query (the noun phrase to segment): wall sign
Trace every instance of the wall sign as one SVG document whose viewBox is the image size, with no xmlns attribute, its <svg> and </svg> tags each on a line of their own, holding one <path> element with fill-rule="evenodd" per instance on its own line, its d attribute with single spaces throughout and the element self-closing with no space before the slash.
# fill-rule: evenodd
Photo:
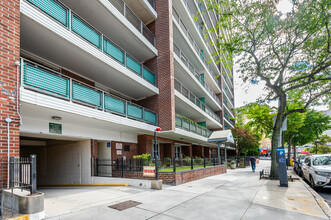
<svg viewBox="0 0 331 220">
<path fill-rule="evenodd" d="M 122 155 L 122 150 L 117 150 L 117 155 Z"/>
<path fill-rule="evenodd" d="M 118 150 L 122 150 L 122 143 L 116 143 L 116 149 Z"/>
<path fill-rule="evenodd" d="M 62 134 L 62 124 L 53 123 L 49 123 L 49 133 L 60 134 Z"/>
<path fill-rule="evenodd" d="M 143 166 L 143 176 L 150 177 L 155 177 L 155 166 Z"/>
<path fill-rule="evenodd" d="M 111 147 L 111 143 L 109 142 L 107 142 L 107 146 L 108 148 Z"/>
</svg>

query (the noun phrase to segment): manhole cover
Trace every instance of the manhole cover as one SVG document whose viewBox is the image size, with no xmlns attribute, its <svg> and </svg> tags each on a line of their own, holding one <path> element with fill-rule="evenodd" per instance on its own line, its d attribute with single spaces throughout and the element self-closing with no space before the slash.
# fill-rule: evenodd
<svg viewBox="0 0 331 220">
<path fill-rule="evenodd" d="M 142 204 L 142 203 L 130 200 L 128 201 L 127 201 L 113 205 L 107 207 L 111 208 L 121 211 L 126 209 L 134 207 L 138 205 Z"/>
</svg>

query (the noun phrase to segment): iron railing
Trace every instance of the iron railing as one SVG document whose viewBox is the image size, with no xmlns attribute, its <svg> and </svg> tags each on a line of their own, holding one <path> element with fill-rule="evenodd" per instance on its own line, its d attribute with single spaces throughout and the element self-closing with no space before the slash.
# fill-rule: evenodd
<svg viewBox="0 0 331 220">
<path fill-rule="evenodd" d="M 209 130 L 204 127 L 200 126 L 189 120 L 185 119 L 181 116 L 180 115 L 176 115 L 175 119 L 175 123 L 176 127 L 181 128 L 183 129 L 197 134 L 208 138 L 211 134 L 213 132 Z"/>
<path fill-rule="evenodd" d="M 205 112 L 218 122 L 221 123 L 221 118 L 218 116 L 206 105 L 198 98 L 192 93 L 183 85 L 177 80 L 175 78 L 175 89 L 179 92 Z"/>
<path fill-rule="evenodd" d="M 155 166 L 156 164 L 154 159 L 143 159 L 123 158 L 124 157 L 116 159 L 106 159 L 92 158 L 91 162 L 92 166 L 92 176 L 102 176 L 106 177 L 113 176 L 119 176 L 123 178 L 125 177 L 125 172 L 142 172 L 144 166 Z M 171 158 L 165 157 L 161 159 L 158 159 L 158 172 L 163 173 L 175 173 L 183 171 L 190 170 L 206 168 L 216 166 L 224 165 L 225 160 L 222 156 L 221 159 L 216 158 L 202 157 L 193 157 L 185 156 L 180 158 Z"/>
<path fill-rule="evenodd" d="M 74 79 L 66 76 L 45 66 L 39 64 L 22 58 L 21 61 L 22 85 L 27 88 L 46 94 L 89 106 L 102 111 L 108 112 L 147 123 L 155 125 L 157 124 L 157 114 L 150 110 L 118 97 L 105 91 L 96 88 Z"/>
<path fill-rule="evenodd" d="M 107 55 L 132 71 L 156 87 L 156 75 L 153 73 L 145 66 L 135 59 L 128 53 L 105 36 L 99 31 L 87 22 L 82 18 L 73 12 L 61 2 L 57 0 L 40 1 L 34 0 L 25 0 L 45 13 L 53 19 L 58 22 L 65 27 L 70 31 L 74 33 L 103 52 Z"/>
<path fill-rule="evenodd" d="M 121 0 L 108 0 L 112 5 L 116 7 L 116 8 L 123 16 L 127 18 L 127 20 L 144 36 L 154 47 L 155 45 L 155 36 L 148 28 L 139 18 L 128 6 L 126 3 Z M 149 2 L 153 7 L 153 0 L 149 0 Z"/>
<path fill-rule="evenodd" d="M 5 208 L 3 207 L 10 208 L 11 215 L 13 218 L 14 211 L 18 211 L 14 206 L 14 199 L 13 192 L 14 194 L 14 189 L 27 190 L 29 191 L 31 195 L 35 194 L 37 189 L 37 170 L 36 165 L 37 167 L 36 155 L 30 155 L 30 158 L 10 157 L 8 162 L 6 157 L 5 161 L 1 157 L 1 169 L 0 167 L 1 175 L 1 210 L 0 215 L 2 220 L 4 217 L 4 215 L 8 216 L 8 211 L 3 209 Z M 11 193 L 10 199 L 6 198 L 5 200 L 5 195 L 4 189 L 7 189 L 7 193 Z"/>
<path fill-rule="evenodd" d="M 206 84 L 204 80 L 198 72 L 193 66 L 192 64 L 186 57 L 175 43 L 174 44 L 174 51 L 175 53 L 180 59 L 184 64 L 197 79 L 204 87 L 217 103 L 221 106 L 221 103 L 219 99 L 210 87 Z"/>
</svg>

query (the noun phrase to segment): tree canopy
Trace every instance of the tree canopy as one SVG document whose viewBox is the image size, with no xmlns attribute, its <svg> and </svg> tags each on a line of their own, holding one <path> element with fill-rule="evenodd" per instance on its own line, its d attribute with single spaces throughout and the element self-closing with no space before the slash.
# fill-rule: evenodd
<svg viewBox="0 0 331 220">
<path fill-rule="evenodd" d="M 239 155 L 251 153 L 258 154 L 259 142 L 257 135 L 256 135 L 248 129 L 240 128 L 242 127 L 235 126 L 232 130 L 231 128 L 233 136 L 236 142 L 236 147 Z"/>
<path fill-rule="evenodd" d="M 295 112 L 305 112 L 309 106 L 324 103 L 330 103 L 331 89 L 330 83 L 331 77 L 331 45 L 330 22 L 331 0 L 292 0 L 292 11 L 285 15 L 277 11 L 277 0 L 223 0 L 219 1 L 211 0 L 206 0 L 208 10 L 214 10 L 219 16 L 216 30 L 212 28 L 207 31 L 217 33 L 217 44 L 218 52 L 214 58 L 217 62 L 221 62 L 223 66 L 231 65 L 234 57 L 239 65 L 239 75 L 245 81 L 264 81 L 266 86 L 264 100 L 278 100 L 277 117 L 273 127 L 272 144 L 272 153 L 271 176 L 278 177 L 276 159 L 276 147 L 280 146 L 279 134 L 284 119 L 289 115 Z M 299 101 L 305 105 L 296 109 L 287 110 L 289 106 L 287 98 L 290 92 L 300 93 Z M 204 12 L 199 16 L 204 16 Z"/>
</svg>

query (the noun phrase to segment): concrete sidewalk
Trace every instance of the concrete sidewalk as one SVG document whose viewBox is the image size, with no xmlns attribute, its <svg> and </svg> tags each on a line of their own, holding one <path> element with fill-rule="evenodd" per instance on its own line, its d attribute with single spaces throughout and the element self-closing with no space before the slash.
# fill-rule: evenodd
<svg viewBox="0 0 331 220">
<path fill-rule="evenodd" d="M 288 188 L 278 187 L 279 181 L 259 180 L 259 170 L 266 168 L 270 165 L 270 161 L 262 161 L 257 167 L 257 172 L 253 173 L 249 168 L 244 169 L 228 170 L 228 173 L 210 177 L 196 181 L 177 186 L 164 186 L 163 190 L 157 191 L 121 187 L 115 188 L 99 188 L 93 194 L 94 188 L 75 189 L 71 195 L 58 192 L 49 190 L 49 196 L 45 190 L 46 212 L 50 219 L 170 219 L 255 219 L 258 217 L 264 217 L 270 219 L 298 219 L 302 220 L 307 219 L 329 219 L 313 196 L 301 181 L 297 181 L 290 183 Z M 142 203 L 135 207 L 120 211 L 107 207 L 127 200 L 131 200 Z M 75 201 L 79 203 L 75 205 Z"/>
</svg>

